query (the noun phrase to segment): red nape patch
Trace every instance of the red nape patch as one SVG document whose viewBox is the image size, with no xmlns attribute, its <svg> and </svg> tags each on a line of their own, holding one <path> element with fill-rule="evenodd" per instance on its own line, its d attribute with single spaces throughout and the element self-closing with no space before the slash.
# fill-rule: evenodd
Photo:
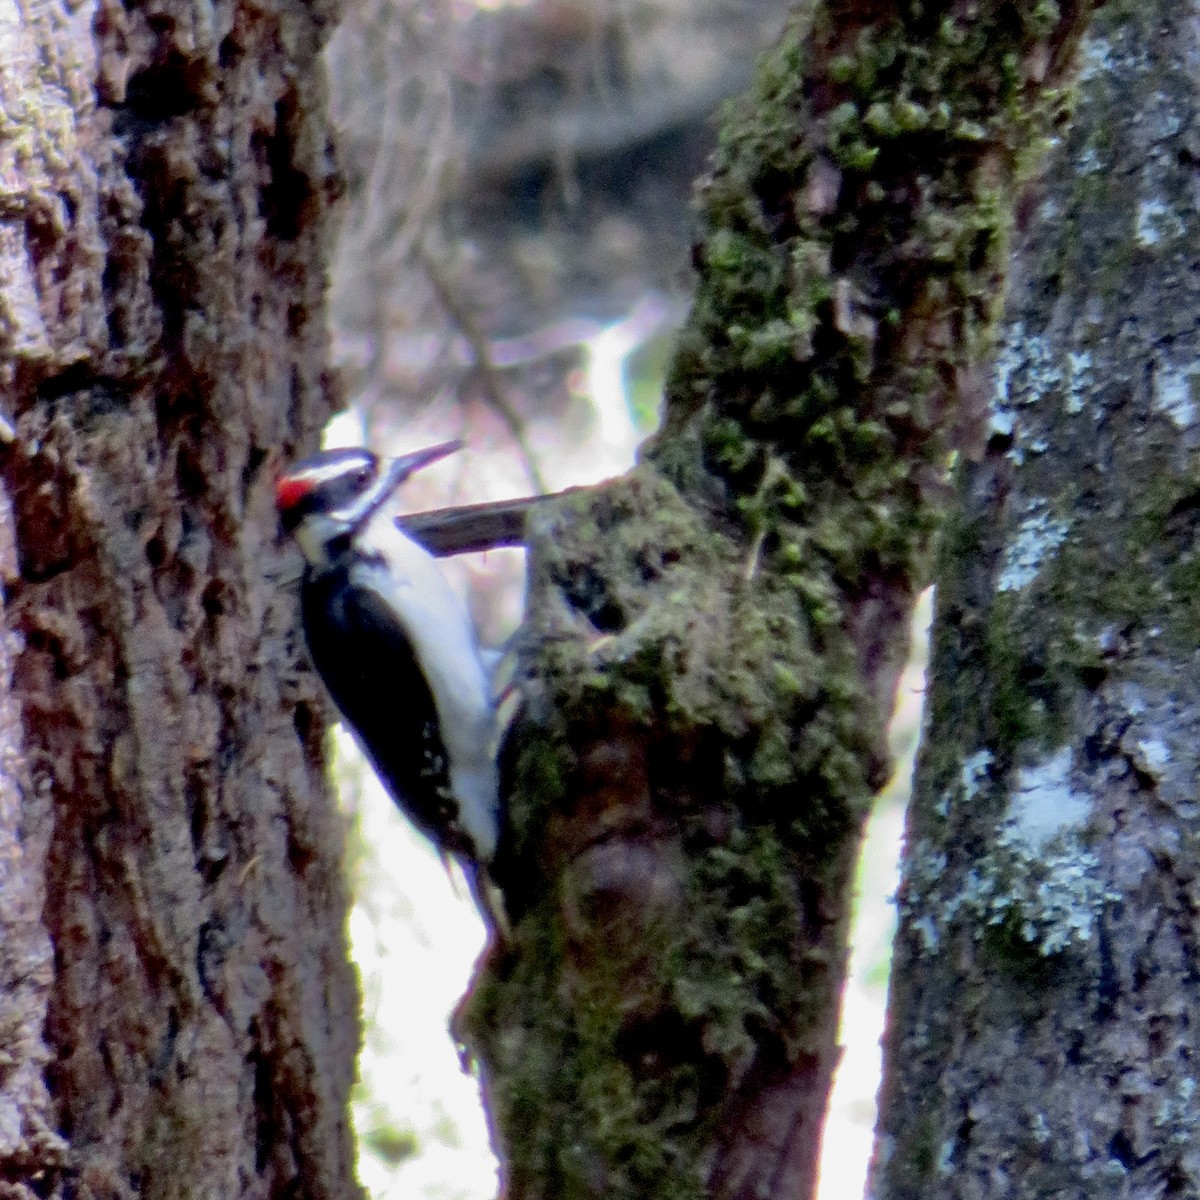
<svg viewBox="0 0 1200 1200">
<path fill-rule="evenodd" d="M 302 476 L 289 476 L 285 475 L 278 480 L 275 487 L 276 507 L 282 513 L 287 512 L 304 500 L 312 490 L 312 481 Z"/>
</svg>

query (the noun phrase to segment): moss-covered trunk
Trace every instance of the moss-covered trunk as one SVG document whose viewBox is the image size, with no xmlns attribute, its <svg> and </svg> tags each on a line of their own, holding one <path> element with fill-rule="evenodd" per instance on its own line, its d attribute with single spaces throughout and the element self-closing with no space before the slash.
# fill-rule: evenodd
<svg viewBox="0 0 1200 1200">
<path fill-rule="evenodd" d="M 1043 183 L 1030 195 L 997 364 L 988 454 L 962 474 L 962 510 L 945 542 L 929 698 L 930 719 L 910 814 L 873 1194 L 881 1200 L 1200 1195 L 1197 992 L 1197 781 L 1200 777 L 1198 397 L 1200 227 L 1195 203 L 1200 120 L 1200 32 L 1195 4 L 1106 4 L 1089 36 L 1074 126 L 1053 150 Z"/>
<path fill-rule="evenodd" d="M 485 963 L 465 1012 L 464 1030 L 482 1065 L 511 1199 L 809 1195 L 835 1047 L 836 1005 L 843 977 L 850 873 L 865 812 L 887 769 L 884 735 L 915 596 L 925 584 L 950 452 L 979 449 L 983 406 L 979 372 L 1002 289 L 1016 176 L 1046 128 L 1088 5 L 983 2 L 969 4 L 829 3 L 806 7 L 762 65 L 752 94 L 730 111 L 701 203 L 697 298 L 671 371 L 663 429 L 631 476 L 539 515 L 531 540 L 531 590 L 518 676 L 523 705 L 507 761 L 515 842 L 502 873 L 517 921 L 514 943 Z"/>
<path fill-rule="evenodd" d="M 286 0 L 61 5 L 0 2 L 0 407 L 16 433 L 0 450 L 4 587 L 0 721 L 0 1190 L 8 1197 L 344 1197 L 355 1194 L 346 1108 L 357 1038 L 356 989 L 346 959 L 340 828 L 322 775 L 323 702 L 296 645 L 294 598 L 281 584 L 270 483 L 276 456 L 311 447 L 333 404 L 325 372 L 324 284 L 331 186 L 319 53 L 329 10 Z"/>
</svg>

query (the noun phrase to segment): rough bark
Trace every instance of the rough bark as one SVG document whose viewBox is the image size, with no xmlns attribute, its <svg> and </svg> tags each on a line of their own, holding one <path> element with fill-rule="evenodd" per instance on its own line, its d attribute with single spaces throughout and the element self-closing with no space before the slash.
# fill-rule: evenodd
<svg viewBox="0 0 1200 1200">
<path fill-rule="evenodd" d="M 961 477 L 962 513 L 951 529 L 940 577 L 927 732 L 910 816 L 873 1193 L 879 1200 L 925 1197 L 1159 1197 L 1200 1195 L 1200 1095 L 1197 1088 L 1197 783 L 1200 754 L 1197 489 L 1200 232 L 1195 201 L 1200 144 L 1200 6 L 1156 2 L 1106 5 L 1087 44 L 1076 117 L 1029 200 L 997 364 L 988 452 Z"/>
<path fill-rule="evenodd" d="M 887 772 L 884 734 L 914 598 L 926 581 L 947 456 L 973 424 L 977 359 L 986 349 L 1006 261 L 1015 174 L 1043 128 L 1085 18 L 1086 4 L 1004 3 L 926 5 L 845 3 L 809 6 L 763 63 L 750 97 L 728 117 L 702 198 L 697 297 L 671 372 L 663 430 L 630 477 L 536 510 L 531 523 L 530 599 L 517 676 L 524 705 L 507 757 L 514 841 L 500 870 L 517 923 L 514 942 L 485 963 L 463 1015 L 463 1030 L 481 1063 L 511 1198 L 808 1196 L 835 1047 L 836 1007 L 844 971 L 849 874 L 871 793 Z"/>
<path fill-rule="evenodd" d="M 322 773 L 323 703 L 296 645 L 294 596 L 282 585 L 271 501 L 272 457 L 311 446 L 333 403 L 325 368 L 324 289 L 332 184 L 319 53 L 330 11 L 319 4 L 171 1 L 67 7 L 0 3 L 0 399 L 17 435 L 3 450 L 5 575 L 0 813 L 0 1189 L 11 1196 L 347 1196 L 355 1192 L 345 1110 L 357 1042 L 356 989 L 346 958 L 340 829 Z"/>
</svg>

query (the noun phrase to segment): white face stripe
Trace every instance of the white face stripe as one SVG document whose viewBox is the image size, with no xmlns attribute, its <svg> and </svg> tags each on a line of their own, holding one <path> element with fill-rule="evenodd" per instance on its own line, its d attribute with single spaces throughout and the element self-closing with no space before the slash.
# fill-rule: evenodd
<svg viewBox="0 0 1200 1200">
<path fill-rule="evenodd" d="M 351 464 L 369 468 L 372 464 L 371 460 L 364 454 L 342 456 L 332 461 L 314 463 L 288 472 L 285 477 L 291 483 L 303 485 L 306 490 L 318 490 L 327 484 L 344 476 Z"/>
</svg>

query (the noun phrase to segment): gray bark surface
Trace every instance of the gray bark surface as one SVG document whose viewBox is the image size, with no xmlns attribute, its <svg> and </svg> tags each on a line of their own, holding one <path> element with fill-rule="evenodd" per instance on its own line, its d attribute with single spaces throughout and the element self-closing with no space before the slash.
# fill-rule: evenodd
<svg viewBox="0 0 1200 1200">
<path fill-rule="evenodd" d="M 275 533 L 271 478 L 279 457 L 310 449 L 334 402 L 327 374 L 324 293 L 334 176 L 327 145 L 320 49 L 332 11 L 319 5 L 172 2 L 137 7 L 106 0 L 79 8 L 0 4 L 0 403 L 16 439 L 0 451 L 6 496 L 2 662 L 0 817 L 0 1187 L 6 1197 L 352 1196 L 355 1192 L 346 1108 L 358 1039 L 356 986 L 346 958 L 340 829 L 322 772 L 323 700 L 304 662 Z"/>
<path fill-rule="evenodd" d="M 961 474 L 962 513 L 949 531 L 939 585 L 927 727 L 909 823 L 872 1194 L 877 1200 L 1195 1196 L 1200 1193 L 1197 954 L 1200 713 L 1198 360 L 1200 356 L 1200 231 L 1196 203 L 1200 141 L 1200 8 L 1159 2 L 1104 8 L 1086 44 L 1075 121 L 1053 150 L 1043 180 L 1030 193 L 1009 296 L 987 452 Z"/>
</svg>

